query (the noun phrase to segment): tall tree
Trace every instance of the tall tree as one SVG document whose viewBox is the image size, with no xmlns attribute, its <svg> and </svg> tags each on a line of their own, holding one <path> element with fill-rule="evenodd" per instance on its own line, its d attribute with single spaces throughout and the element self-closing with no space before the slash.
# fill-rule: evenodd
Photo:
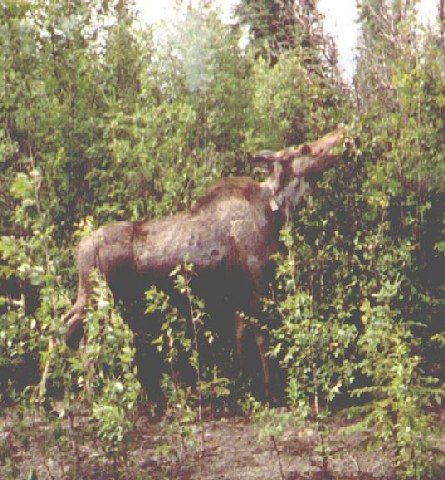
<svg viewBox="0 0 445 480">
<path fill-rule="evenodd" d="M 241 24 L 248 28 L 250 35 L 250 44 L 257 57 L 267 58 L 271 66 L 276 64 L 281 54 L 297 47 L 303 47 L 306 51 L 307 62 L 312 62 L 316 59 L 320 60 L 320 54 L 331 63 L 337 62 L 335 46 L 323 30 L 322 17 L 318 11 L 317 0 L 264 0 L 258 1 L 242 0 L 236 10 Z"/>
<path fill-rule="evenodd" d="M 392 68 L 394 61 L 397 61 L 404 52 L 405 47 L 414 42 L 414 25 L 416 1 L 406 0 L 363 0 L 356 2 L 359 13 L 359 21 L 362 27 L 359 43 L 359 53 L 355 81 L 355 85 L 359 100 L 358 106 L 365 109 L 369 106 L 369 102 L 377 99 L 391 105 L 396 108 L 393 97 L 391 87 Z"/>
<path fill-rule="evenodd" d="M 263 0 L 259 1 L 245 0 L 240 3 L 237 11 L 242 23 L 249 28 L 252 43 L 258 56 L 269 57 L 271 65 L 275 64 L 280 54 L 284 51 L 294 48 L 296 44 L 295 27 L 297 22 L 296 15 L 294 8 L 294 0 Z"/>
<path fill-rule="evenodd" d="M 324 30 L 322 17 L 318 10 L 316 1 L 305 0 L 252 2 L 243 0 L 239 8 L 240 22 L 249 28 L 251 35 L 248 51 L 252 64 L 252 76 L 249 83 L 252 90 L 252 99 L 249 106 L 249 135 L 246 148 L 250 150 L 262 147 L 277 148 L 281 145 L 302 142 L 310 132 L 315 135 L 324 133 L 318 130 L 343 120 L 341 111 L 348 99 L 338 67 L 338 58 L 335 43 Z M 280 42 L 280 38 L 289 40 Z"/>
<path fill-rule="evenodd" d="M 439 13 L 440 25 L 442 41 L 444 40 L 445 34 L 445 0 L 440 0 L 439 5 Z"/>
</svg>

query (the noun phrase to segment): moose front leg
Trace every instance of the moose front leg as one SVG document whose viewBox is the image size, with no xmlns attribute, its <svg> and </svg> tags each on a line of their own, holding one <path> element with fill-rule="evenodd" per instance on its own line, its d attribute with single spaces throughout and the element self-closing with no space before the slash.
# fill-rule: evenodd
<svg viewBox="0 0 445 480">
<path fill-rule="evenodd" d="M 241 359 L 244 334 L 246 323 L 245 315 L 241 312 L 237 311 L 235 315 L 235 345 L 237 358 L 240 360 Z"/>
<path fill-rule="evenodd" d="M 264 335 L 261 331 L 261 326 L 255 325 L 254 329 L 255 341 L 258 349 L 261 365 L 263 377 L 265 398 L 268 399 L 270 398 L 270 376 L 269 365 L 266 354 L 267 352 L 267 344 L 266 339 Z"/>
<path fill-rule="evenodd" d="M 255 343 L 257 347 L 258 351 L 262 374 L 262 377 L 264 385 L 264 392 L 265 398 L 270 398 L 270 372 L 267 357 L 267 342 L 265 336 L 261 330 L 261 326 L 256 323 L 252 325 Z M 235 317 L 235 340 L 236 354 L 239 361 L 241 362 L 243 350 L 243 344 L 244 336 L 248 321 L 244 313 L 237 311 Z"/>
</svg>

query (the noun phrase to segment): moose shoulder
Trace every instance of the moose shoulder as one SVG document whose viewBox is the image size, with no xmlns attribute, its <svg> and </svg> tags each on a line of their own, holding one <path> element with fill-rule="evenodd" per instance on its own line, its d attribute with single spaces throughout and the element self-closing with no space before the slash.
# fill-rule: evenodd
<svg viewBox="0 0 445 480">
<path fill-rule="evenodd" d="M 336 161 L 336 157 L 329 152 L 342 136 L 342 132 L 338 130 L 315 142 L 277 152 L 259 152 L 253 160 L 271 164 L 271 173 L 262 184 L 247 178 L 227 179 L 211 187 L 192 209 L 172 216 L 141 222 L 117 222 L 102 227 L 81 241 L 78 252 L 79 287 L 77 301 L 66 317 L 68 330 L 67 343 L 73 347 L 77 347 L 83 335 L 84 314 L 92 292 L 90 273 L 95 268 L 101 272 L 116 298 L 125 306 L 141 300 L 146 289 L 153 285 L 171 292 L 173 288 L 170 272 L 177 266 L 188 262 L 193 265 L 194 275 L 191 288 L 210 305 L 217 305 L 221 299 L 229 303 L 231 315 L 227 319 L 234 331 L 237 354 L 241 353 L 244 324 L 238 312 L 257 318 L 261 317 L 260 297 L 265 293 L 270 276 L 270 256 L 275 251 L 279 234 L 289 209 L 298 204 L 308 190 L 314 175 L 320 173 Z M 265 341 L 259 328 L 255 331 L 266 392 L 269 384 L 269 373 L 265 352 Z M 140 324 L 131 319 L 126 319 L 134 329 Z"/>
</svg>

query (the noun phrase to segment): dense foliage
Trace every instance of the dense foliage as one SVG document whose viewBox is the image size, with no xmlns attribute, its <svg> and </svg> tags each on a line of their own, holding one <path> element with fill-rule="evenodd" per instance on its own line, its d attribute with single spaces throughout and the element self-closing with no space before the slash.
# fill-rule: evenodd
<svg viewBox="0 0 445 480">
<path fill-rule="evenodd" d="M 270 356 L 285 377 L 283 397 L 294 417 L 315 419 L 319 428 L 323 456 L 329 455 L 324 434 L 331 409 L 344 405 L 361 420 L 353 428 L 373 431 L 371 440 L 391 451 L 400 478 L 434 478 L 433 413 L 443 397 L 445 289 L 445 47 L 443 31 L 419 27 L 415 12 L 416 2 L 377 0 L 358 1 L 362 31 L 353 86 L 341 79 L 334 42 L 324 32 L 314 2 L 240 2 L 237 24 L 225 25 L 210 6 L 182 8 L 169 26 L 141 27 L 131 1 L 73 0 L 60 2 L 7 0 L 0 4 L 0 286 L 0 402 L 17 404 L 24 412 L 41 404 L 61 449 L 78 448 L 79 436 L 74 426 L 61 444 L 60 422 L 72 421 L 81 403 L 96 421 L 93 428 L 107 457 L 116 462 L 125 459 L 141 394 L 133 364 L 132 336 L 98 278 L 94 306 L 88 314 L 89 342 L 79 353 L 69 352 L 62 340 L 62 318 L 75 294 L 76 273 L 73 251 L 80 238 L 94 227 L 112 220 L 152 218 L 189 207 L 213 180 L 232 175 L 262 176 L 248 163 L 248 153 L 264 148 L 278 149 L 318 137 L 342 123 L 348 132 L 339 168 L 326 174 L 312 200 L 296 213 L 282 234 L 274 294 L 264 302 L 269 322 Z M 199 396 L 165 376 L 169 425 L 188 439 L 194 434 L 191 425 L 201 420 L 203 402 L 212 401 L 224 406 L 249 388 L 241 378 L 224 379 L 221 372 L 234 370 L 217 352 L 200 358 L 200 352 L 221 346 L 206 329 L 202 303 L 188 292 L 188 276 L 193 266 L 176 271 L 178 288 L 188 296 L 195 330 L 192 334 L 161 292 L 147 291 L 148 304 L 164 318 L 159 344 L 171 364 L 184 351 L 198 382 Z M 0 444 L 0 467 L 14 479 L 16 474 L 5 445 Z M 270 418 L 271 412 L 252 402 L 248 409 L 261 418 Z M 57 399 L 58 416 L 51 410 Z"/>
</svg>

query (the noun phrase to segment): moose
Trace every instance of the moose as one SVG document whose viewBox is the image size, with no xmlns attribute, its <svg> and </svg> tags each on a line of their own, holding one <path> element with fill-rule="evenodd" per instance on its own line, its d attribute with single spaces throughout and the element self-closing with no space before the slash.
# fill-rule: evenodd
<svg viewBox="0 0 445 480">
<path fill-rule="evenodd" d="M 243 346 L 243 337 L 246 326 L 245 317 L 262 318 L 261 297 L 267 293 L 268 284 L 273 279 L 273 264 L 270 257 L 278 249 L 279 232 L 285 223 L 290 210 L 300 202 L 320 173 L 336 162 L 337 157 L 330 152 L 343 136 L 343 131 L 339 128 L 314 142 L 291 147 L 277 152 L 263 151 L 253 156 L 253 161 L 268 165 L 270 173 L 262 183 L 243 177 L 223 180 L 210 187 L 191 209 L 166 217 L 145 221 L 122 221 L 105 225 L 81 240 L 78 251 L 78 294 L 76 302 L 65 318 L 67 328 L 66 341 L 69 346 L 77 348 L 84 334 L 84 316 L 92 294 L 91 270 L 96 269 L 101 273 L 125 312 L 123 316 L 135 333 L 145 329 L 151 320 L 144 318 L 144 293 L 151 285 L 173 294 L 174 282 L 170 274 L 177 266 L 189 261 L 193 266 L 192 291 L 203 298 L 207 309 L 216 312 L 224 310 L 226 318 L 218 320 L 225 323 L 235 340 L 235 354 L 240 358 Z M 265 394 L 269 394 L 270 375 L 266 352 L 266 340 L 259 325 L 253 327 L 255 342 L 258 349 Z"/>
</svg>

